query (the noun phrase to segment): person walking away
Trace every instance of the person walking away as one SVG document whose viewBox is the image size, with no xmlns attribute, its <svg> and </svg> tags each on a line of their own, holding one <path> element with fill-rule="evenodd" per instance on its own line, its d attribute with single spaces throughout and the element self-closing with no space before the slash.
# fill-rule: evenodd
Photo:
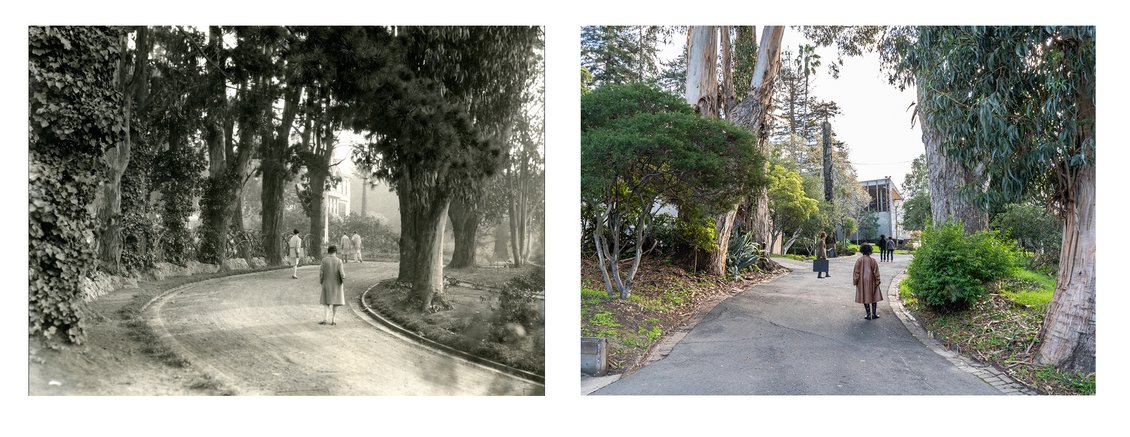
<svg viewBox="0 0 1130 437">
<path fill-rule="evenodd" d="M 352 248 L 354 252 L 357 262 L 363 262 L 361 253 L 362 245 L 362 239 L 359 233 L 355 232 L 352 237 Z"/>
<path fill-rule="evenodd" d="M 893 260 L 893 253 L 896 246 L 896 242 L 893 236 L 892 238 L 888 238 L 886 250 L 887 250 L 887 258 L 889 262 Z"/>
<path fill-rule="evenodd" d="M 817 240 L 815 248 L 816 263 L 823 259 L 823 269 L 817 269 L 818 273 L 818 278 L 829 277 L 827 266 L 827 257 L 826 234 L 825 232 L 821 232 Z"/>
<path fill-rule="evenodd" d="M 885 252 L 886 244 L 886 239 L 885 235 L 881 234 L 878 241 L 877 246 L 880 251 L 880 262 L 886 261 L 886 250 Z"/>
<path fill-rule="evenodd" d="M 344 233 L 340 239 L 340 249 L 343 253 L 348 254 L 350 249 L 350 240 L 347 234 L 348 233 Z M 347 263 L 348 262 L 347 257 L 342 257 L 342 262 Z"/>
<path fill-rule="evenodd" d="M 337 248 L 334 244 L 327 249 L 327 254 L 322 260 L 320 270 L 319 282 L 321 286 L 321 297 L 320 302 L 324 307 L 323 319 L 319 324 L 326 325 L 329 317 L 328 325 L 336 325 L 336 307 L 344 304 L 344 283 L 345 277 L 343 263 L 336 255 Z"/>
<path fill-rule="evenodd" d="M 292 276 L 293 279 L 298 279 L 297 274 L 297 270 L 300 260 L 300 250 L 302 246 L 302 240 L 297 229 L 294 229 L 292 235 L 288 241 L 289 256 L 294 269 Z"/>
<path fill-rule="evenodd" d="M 883 300 L 879 286 L 881 282 L 878 264 L 871 256 L 873 250 L 870 244 L 865 243 L 860 250 L 862 255 L 858 258 L 853 270 L 853 284 L 856 288 L 855 301 L 864 305 L 866 313 L 865 319 L 870 320 L 879 318 L 877 311 L 877 302 Z"/>
</svg>

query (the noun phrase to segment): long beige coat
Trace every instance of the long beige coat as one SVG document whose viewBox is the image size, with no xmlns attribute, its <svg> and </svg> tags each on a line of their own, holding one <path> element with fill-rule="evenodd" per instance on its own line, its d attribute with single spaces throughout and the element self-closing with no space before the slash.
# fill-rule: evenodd
<svg viewBox="0 0 1130 437">
<path fill-rule="evenodd" d="M 340 252 L 344 253 L 350 249 L 350 240 L 347 235 L 343 234 L 340 240 L 340 244 L 339 248 L 338 248 Z"/>
<path fill-rule="evenodd" d="M 319 279 L 322 286 L 322 290 L 320 302 L 323 305 L 344 305 L 345 301 L 343 285 L 345 277 L 343 263 L 336 255 L 328 255 L 321 261 L 320 275 Z"/>
<path fill-rule="evenodd" d="M 882 292 L 879 287 L 880 283 L 880 274 L 878 264 L 871 256 L 865 255 L 861 255 L 854 266 L 853 279 L 853 283 L 856 287 L 856 294 L 855 299 L 856 303 L 866 304 L 873 303 L 883 300 Z"/>
<path fill-rule="evenodd" d="M 815 254 L 817 259 L 827 259 L 827 247 L 824 239 L 818 237 L 817 242 L 815 246 Z"/>
</svg>

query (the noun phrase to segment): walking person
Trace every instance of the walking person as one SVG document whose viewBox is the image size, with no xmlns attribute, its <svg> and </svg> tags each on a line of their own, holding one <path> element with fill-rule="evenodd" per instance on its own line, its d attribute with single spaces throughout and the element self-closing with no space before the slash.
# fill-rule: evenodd
<svg viewBox="0 0 1130 437">
<path fill-rule="evenodd" d="M 864 305 L 866 313 L 865 319 L 870 320 L 878 318 L 877 309 L 877 302 L 883 300 L 882 294 L 879 287 L 881 282 L 878 264 L 871 256 L 873 250 L 870 244 L 864 243 L 860 250 L 862 255 L 858 258 L 853 270 L 853 284 L 856 288 L 855 301 Z"/>
<path fill-rule="evenodd" d="M 348 254 L 350 250 L 350 240 L 347 233 L 343 233 L 342 237 L 340 239 L 340 249 L 343 253 Z M 342 257 L 342 262 L 348 263 L 347 256 Z"/>
<path fill-rule="evenodd" d="M 329 318 L 328 325 L 336 325 L 336 307 L 344 304 L 344 281 L 345 277 L 343 263 L 336 255 L 337 249 L 336 245 L 330 245 L 321 263 L 319 280 L 322 289 L 320 302 L 324 307 L 324 314 L 323 319 L 319 324 L 326 325 Z"/>
<path fill-rule="evenodd" d="M 302 246 L 302 240 L 297 229 L 294 229 L 291 237 L 289 238 L 288 243 L 289 257 L 293 266 L 293 270 L 292 279 L 298 279 L 297 274 L 297 268 L 299 264 L 301 255 L 300 250 Z"/>
<path fill-rule="evenodd" d="M 814 262 L 814 268 L 818 273 L 818 278 L 830 277 L 828 270 L 828 260 L 827 255 L 826 236 L 826 232 L 821 232 L 816 242 L 815 251 L 816 260 Z"/>
<path fill-rule="evenodd" d="M 837 256 L 837 241 L 833 235 L 828 235 L 826 242 L 829 253 L 829 258 Z"/>
<path fill-rule="evenodd" d="M 885 235 L 881 234 L 879 238 L 877 246 L 880 251 L 880 262 L 886 261 L 886 239 Z"/>
<path fill-rule="evenodd" d="M 361 253 L 362 245 L 362 239 L 359 233 L 355 232 L 352 237 L 352 248 L 354 252 L 357 262 L 363 262 Z"/>
<path fill-rule="evenodd" d="M 887 243 L 886 249 L 887 253 L 887 259 L 889 262 L 893 261 L 893 253 L 896 246 L 896 242 L 893 236 L 892 238 L 888 238 Z"/>
</svg>

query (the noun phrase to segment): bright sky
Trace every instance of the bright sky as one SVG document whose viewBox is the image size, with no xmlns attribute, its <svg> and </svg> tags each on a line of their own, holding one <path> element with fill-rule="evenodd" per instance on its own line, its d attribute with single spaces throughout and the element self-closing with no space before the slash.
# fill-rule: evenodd
<svg viewBox="0 0 1130 437">
<path fill-rule="evenodd" d="M 911 113 L 907 107 L 916 100 L 914 88 L 900 92 L 897 87 L 888 84 L 881 70 L 878 54 L 870 54 L 860 57 L 845 57 L 839 79 L 833 79 L 827 71 L 827 65 L 836 60 L 836 48 L 817 48 L 822 64 L 814 79 L 810 81 L 810 94 L 817 98 L 836 101 L 844 113 L 832 121 L 838 140 L 845 142 L 849 148 L 851 160 L 855 167 L 860 180 L 880 179 L 889 176 L 900 187 L 911 166 L 912 160 L 924 152 L 918 125 L 911 127 Z M 788 49 L 796 54 L 798 45 L 810 43 L 797 29 L 787 28 L 783 38 L 782 51 Z M 673 57 L 682 50 L 686 39 L 677 37 L 663 52 L 664 58 Z M 759 39 L 764 26 L 758 25 Z"/>
</svg>

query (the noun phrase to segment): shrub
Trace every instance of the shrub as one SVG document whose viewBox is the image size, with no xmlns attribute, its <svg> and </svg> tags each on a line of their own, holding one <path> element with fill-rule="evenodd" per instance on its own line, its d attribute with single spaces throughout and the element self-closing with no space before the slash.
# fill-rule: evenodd
<svg viewBox="0 0 1130 437">
<path fill-rule="evenodd" d="M 919 300 L 936 309 L 949 310 L 961 308 L 976 300 L 983 294 L 985 283 L 1009 276 L 1016 263 L 1017 255 L 1015 246 L 1001 237 L 997 232 L 983 231 L 970 236 L 965 234 L 960 224 L 951 223 L 937 228 L 929 228 L 923 233 L 921 244 L 908 268 L 908 286 Z"/>
<path fill-rule="evenodd" d="M 741 273 L 749 269 L 757 269 L 756 265 L 763 255 L 758 244 L 752 241 L 753 232 L 743 234 L 739 232 L 735 231 L 730 240 L 727 256 L 726 268 L 729 275 L 733 277 L 740 277 Z"/>
</svg>

